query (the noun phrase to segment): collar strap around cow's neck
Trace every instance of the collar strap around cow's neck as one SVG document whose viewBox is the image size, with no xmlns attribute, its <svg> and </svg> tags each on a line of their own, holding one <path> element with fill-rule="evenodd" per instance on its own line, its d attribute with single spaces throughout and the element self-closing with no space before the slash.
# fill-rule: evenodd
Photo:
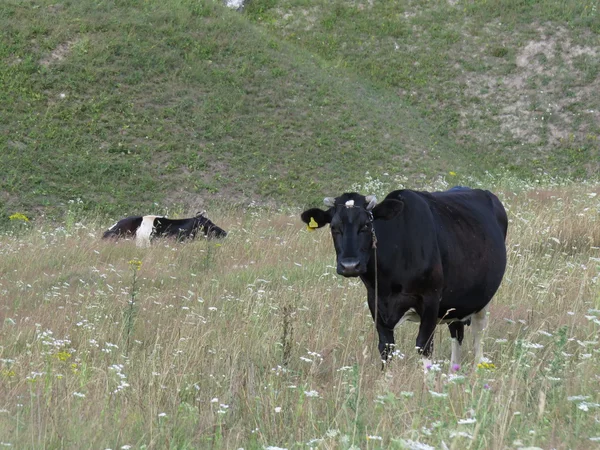
<svg viewBox="0 0 600 450">
<path fill-rule="evenodd" d="M 367 210 L 368 217 L 371 224 L 372 242 L 372 248 L 377 248 L 377 239 L 374 226 L 374 219 L 373 215 L 371 211 Z"/>
</svg>

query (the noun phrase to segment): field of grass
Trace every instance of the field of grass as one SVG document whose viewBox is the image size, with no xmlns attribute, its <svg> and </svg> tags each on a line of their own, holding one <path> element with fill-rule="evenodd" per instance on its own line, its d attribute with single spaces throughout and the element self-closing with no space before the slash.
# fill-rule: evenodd
<svg viewBox="0 0 600 450">
<path fill-rule="evenodd" d="M 466 351 L 460 370 L 449 374 L 450 336 L 445 326 L 438 329 L 433 367 L 424 375 L 413 346 L 418 326 L 407 323 L 397 329 L 398 355 L 385 373 L 381 372 L 374 328 L 365 301 L 365 290 L 360 282 L 335 275 L 334 254 L 328 229 L 308 233 L 295 211 L 251 208 L 246 211 L 222 208 L 210 218 L 231 233 L 223 242 L 200 240 L 184 244 L 163 241 L 141 250 L 130 241 L 109 244 L 98 239 L 108 224 L 93 220 L 68 220 L 58 228 L 49 223 L 32 225 L 16 216 L 10 223 L 11 231 L 0 236 L 0 446 L 19 449 L 98 448 L 125 449 L 193 448 L 270 449 L 314 448 L 327 449 L 497 449 L 535 447 L 547 449 L 591 449 L 600 442 L 600 340 L 600 184 L 548 183 L 531 185 L 507 178 L 484 180 L 485 185 L 494 184 L 509 212 L 509 263 L 504 282 L 492 304 L 483 346 L 489 365 L 473 369 L 470 331 L 465 340 Z M 386 181 L 368 179 L 366 190 L 388 189 Z M 440 180 L 431 188 L 445 188 L 447 182 Z"/>
<path fill-rule="evenodd" d="M 528 448 L 589 450 L 600 443 L 600 142 L 600 18 L 597 1 L 463 0 L 397 1 L 252 0 L 238 13 L 213 0 L 2 0 L 0 12 L 0 447 L 23 449 L 219 449 L 487 449 Z M 441 189 L 460 184 L 496 191 L 509 209 L 509 262 L 505 279 L 492 305 L 483 348 L 489 363 L 473 368 L 470 338 L 460 370 L 449 373 L 449 333 L 441 326 L 436 336 L 435 364 L 424 374 L 414 348 L 417 326 L 407 323 L 397 329 L 398 355 L 385 372 L 381 372 L 375 332 L 361 282 L 336 276 L 329 230 L 309 233 L 299 220 L 299 208 L 351 189 L 381 197 L 397 187 Z M 155 213 L 183 216 L 205 208 L 213 221 L 231 233 L 224 241 L 160 242 L 140 250 L 131 241 L 101 242 L 101 232 L 125 214 Z"/>
</svg>

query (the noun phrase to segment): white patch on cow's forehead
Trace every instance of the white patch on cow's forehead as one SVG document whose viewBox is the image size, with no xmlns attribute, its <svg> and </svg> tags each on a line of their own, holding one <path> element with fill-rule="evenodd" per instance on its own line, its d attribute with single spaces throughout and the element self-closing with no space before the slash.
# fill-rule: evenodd
<svg viewBox="0 0 600 450">
<path fill-rule="evenodd" d="M 349 200 L 345 202 L 345 207 L 347 208 L 351 208 L 355 206 L 354 204 L 354 200 Z"/>
</svg>

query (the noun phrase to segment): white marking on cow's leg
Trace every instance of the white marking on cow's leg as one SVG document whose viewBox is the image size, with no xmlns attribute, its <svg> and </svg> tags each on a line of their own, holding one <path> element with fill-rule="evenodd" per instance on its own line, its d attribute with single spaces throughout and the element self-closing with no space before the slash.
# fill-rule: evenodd
<svg viewBox="0 0 600 450">
<path fill-rule="evenodd" d="M 474 347 L 475 357 L 475 364 L 480 363 L 483 359 L 483 347 L 482 343 L 483 337 L 483 333 L 487 326 L 488 321 L 487 312 L 487 306 L 480 311 L 474 314 L 471 319 L 472 320 L 473 336 Z"/>
<path fill-rule="evenodd" d="M 152 216 L 143 216 L 142 222 L 139 228 L 137 229 L 135 234 L 136 244 L 137 247 L 150 247 L 150 238 L 152 233 L 154 229 L 154 221 L 157 216 Z"/>
<path fill-rule="evenodd" d="M 461 357 L 461 343 L 456 338 L 452 338 L 451 341 L 452 351 L 451 355 L 450 370 L 451 373 L 455 371 L 455 367 L 459 366 L 460 365 Z"/>
</svg>

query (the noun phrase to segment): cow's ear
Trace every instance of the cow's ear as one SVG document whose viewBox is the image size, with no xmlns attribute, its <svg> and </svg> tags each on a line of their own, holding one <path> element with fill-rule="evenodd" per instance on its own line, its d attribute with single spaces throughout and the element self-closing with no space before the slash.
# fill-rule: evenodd
<svg viewBox="0 0 600 450">
<path fill-rule="evenodd" d="M 332 216 L 332 209 L 325 211 L 318 208 L 313 208 L 303 212 L 301 215 L 301 220 L 308 225 L 310 229 L 320 228 L 331 222 Z"/>
<path fill-rule="evenodd" d="M 374 219 L 389 220 L 399 215 L 402 211 L 404 207 L 404 202 L 400 200 L 390 199 L 385 199 L 384 201 L 374 207 L 373 211 L 372 211 Z"/>
</svg>

